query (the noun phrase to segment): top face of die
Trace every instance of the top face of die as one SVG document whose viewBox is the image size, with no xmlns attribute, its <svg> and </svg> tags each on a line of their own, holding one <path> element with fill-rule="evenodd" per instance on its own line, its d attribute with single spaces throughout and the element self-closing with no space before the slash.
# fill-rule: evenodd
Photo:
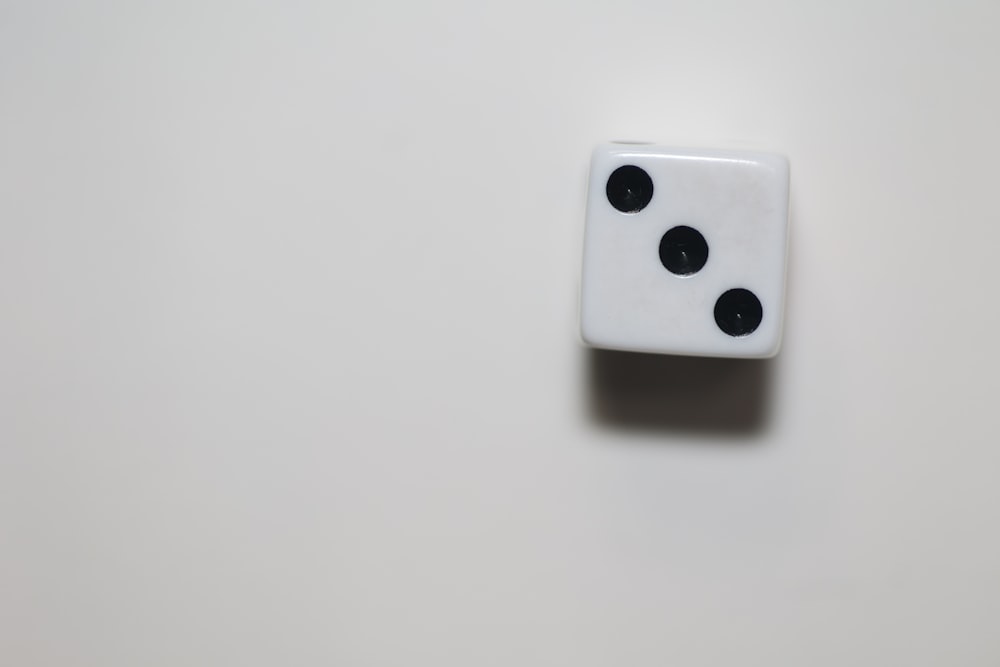
<svg viewBox="0 0 1000 667">
<path fill-rule="evenodd" d="M 647 352 L 702 356 L 771 357 L 779 350 L 782 327 L 788 221 L 788 161 L 782 156 L 758 152 L 678 149 L 650 145 L 608 144 L 597 147 L 592 156 L 586 221 L 581 302 L 581 333 L 585 342 L 596 347 Z"/>
</svg>

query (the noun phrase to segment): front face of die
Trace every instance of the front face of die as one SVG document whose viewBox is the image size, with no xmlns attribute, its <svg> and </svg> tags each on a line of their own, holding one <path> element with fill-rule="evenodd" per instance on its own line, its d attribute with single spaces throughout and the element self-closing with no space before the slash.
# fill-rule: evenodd
<svg viewBox="0 0 1000 667">
<path fill-rule="evenodd" d="M 649 145 L 610 144 L 596 149 L 592 158 L 585 234 L 581 306 L 581 333 L 584 341 L 594 347 L 697 356 L 768 357 L 778 353 L 782 327 L 788 219 L 788 162 L 781 156 L 752 152 L 676 150 Z"/>
</svg>

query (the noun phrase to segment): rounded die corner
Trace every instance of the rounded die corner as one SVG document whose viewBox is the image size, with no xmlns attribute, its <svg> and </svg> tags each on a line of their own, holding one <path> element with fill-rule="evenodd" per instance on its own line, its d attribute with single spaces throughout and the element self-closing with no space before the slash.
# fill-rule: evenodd
<svg viewBox="0 0 1000 667">
<path fill-rule="evenodd" d="M 781 341 L 780 339 L 759 355 L 753 358 L 765 361 L 775 359 L 781 351 Z"/>
<path fill-rule="evenodd" d="M 790 161 L 786 155 L 779 153 L 760 153 L 757 158 L 757 162 L 770 171 L 781 181 L 783 187 L 787 188 L 790 177 Z"/>
</svg>

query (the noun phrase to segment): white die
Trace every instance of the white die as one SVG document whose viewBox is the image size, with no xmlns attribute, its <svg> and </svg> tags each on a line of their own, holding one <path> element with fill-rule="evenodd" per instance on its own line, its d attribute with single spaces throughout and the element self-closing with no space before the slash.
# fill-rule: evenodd
<svg viewBox="0 0 1000 667">
<path fill-rule="evenodd" d="M 599 146 L 592 155 L 585 233 L 581 298 L 581 334 L 584 342 L 594 347 L 681 355 L 762 358 L 776 355 L 781 342 L 788 224 L 789 162 L 782 156 L 755 152 L 666 148 L 654 145 L 613 143 Z"/>
</svg>

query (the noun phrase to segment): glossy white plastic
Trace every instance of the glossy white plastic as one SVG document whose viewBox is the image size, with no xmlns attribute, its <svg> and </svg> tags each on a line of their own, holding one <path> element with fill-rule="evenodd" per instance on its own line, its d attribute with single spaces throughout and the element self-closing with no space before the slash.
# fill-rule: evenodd
<svg viewBox="0 0 1000 667">
<path fill-rule="evenodd" d="M 677 149 L 645 144 L 612 143 L 596 147 L 592 157 L 585 233 L 581 293 L 581 335 L 585 343 L 595 347 L 646 352 L 700 356 L 763 358 L 775 355 L 781 345 L 788 229 L 789 168 L 787 159 L 780 155 L 742 151 Z M 666 269 L 658 251 L 665 232 L 677 226 L 688 226 L 700 232 L 708 246 L 707 262 L 692 275 L 677 275 Z M 762 316 L 753 333 L 735 336 L 725 333 L 714 315 L 718 298 L 730 289 L 748 289 L 760 300 Z M 621 212 L 611 204 L 607 190 L 609 176 L 617 169 L 628 164 L 642 168 L 652 180 L 652 196 L 647 205 L 637 212 Z"/>
</svg>

